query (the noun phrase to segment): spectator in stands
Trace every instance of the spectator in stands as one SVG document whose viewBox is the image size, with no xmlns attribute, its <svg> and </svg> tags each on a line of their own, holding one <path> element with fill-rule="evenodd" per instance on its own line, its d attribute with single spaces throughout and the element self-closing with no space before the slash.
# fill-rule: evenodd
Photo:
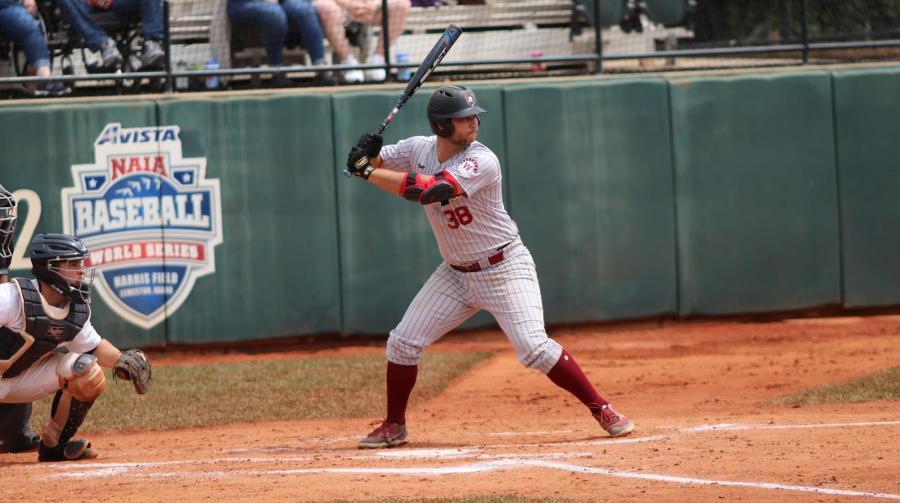
<svg viewBox="0 0 900 503">
<path fill-rule="evenodd" d="M 294 27 L 299 34 L 302 46 L 307 52 L 313 65 L 326 65 L 323 33 L 316 11 L 309 0 L 228 0 L 227 5 L 228 19 L 236 26 L 258 26 L 261 30 L 261 36 L 267 55 L 269 66 L 282 66 L 284 45 L 288 33 L 289 25 Z M 277 73 L 273 76 L 272 85 L 278 87 L 291 86 L 290 80 L 283 73 Z M 317 74 L 318 83 L 327 84 L 334 83 L 329 74 L 321 72 Z"/>
<path fill-rule="evenodd" d="M 46 38 L 36 17 L 38 13 L 35 0 L 0 0 L 0 36 L 13 41 L 23 49 L 29 66 L 28 73 L 43 77 L 51 75 L 50 60 Z M 60 96 L 69 94 L 71 90 L 60 82 L 47 82 L 32 87 L 29 91 L 36 96 Z"/>
<path fill-rule="evenodd" d="M 341 64 L 351 65 L 359 63 L 351 53 L 344 29 L 344 22 L 349 20 L 372 25 L 380 25 L 382 18 L 382 0 L 316 0 L 316 6 L 325 34 Z M 389 40 L 392 47 L 402 32 L 411 6 L 410 0 L 387 0 L 389 27 Z M 385 81 L 386 73 L 383 68 L 364 71 L 356 70 L 344 71 L 343 80 L 349 83 L 365 81 Z M 384 64 L 384 34 L 382 33 L 375 50 L 369 58 L 366 64 Z"/>
<path fill-rule="evenodd" d="M 89 49 L 100 52 L 103 68 L 110 69 L 120 66 L 124 60 L 115 43 L 92 17 L 91 13 L 102 11 L 110 11 L 122 14 L 140 13 L 144 41 L 141 56 L 141 70 L 161 69 L 164 64 L 165 55 L 162 45 L 164 34 L 162 0 L 58 0 L 58 4 L 63 14 L 82 38 Z"/>
</svg>

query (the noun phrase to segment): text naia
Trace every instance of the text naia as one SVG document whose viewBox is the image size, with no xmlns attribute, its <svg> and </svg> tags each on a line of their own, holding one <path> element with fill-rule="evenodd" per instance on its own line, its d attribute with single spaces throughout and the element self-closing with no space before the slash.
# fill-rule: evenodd
<svg viewBox="0 0 900 503">
<path fill-rule="evenodd" d="M 210 229 L 210 216 L 202 212 L 203 203 L 209 194 L 193 193 L 191 194 L 165 195 L 157 197 L 143 197 L 77 200 L 73 204 L 76 235 L 82 236 L 99 232 L 115 231 L 151 226 Z"/>
</svg>

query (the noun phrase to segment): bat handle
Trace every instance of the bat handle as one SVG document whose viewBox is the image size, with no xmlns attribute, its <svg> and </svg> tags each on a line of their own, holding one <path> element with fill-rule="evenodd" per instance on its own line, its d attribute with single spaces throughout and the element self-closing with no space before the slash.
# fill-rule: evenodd
<svg viewBox="0 0 900 503">
<path fill-rule="evenodd" d="M 345 169 L 344 168 L 343 173 L 346 177 L 352 177 L 352 173 L 349 170 Z"/>
</svg>

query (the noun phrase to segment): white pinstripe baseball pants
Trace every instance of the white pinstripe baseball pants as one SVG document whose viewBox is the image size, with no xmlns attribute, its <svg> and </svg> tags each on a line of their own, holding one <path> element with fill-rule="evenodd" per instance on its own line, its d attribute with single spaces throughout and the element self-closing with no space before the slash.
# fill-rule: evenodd
<svg viewBox="0 0 900 503">
<path fill-rule="evenodd" d="M 425 283 L 411 303 L 401 321 L 389 336 L 386 353 L 387 359 L 395 364 L 406 365 L 418 365 L 423 349 L 436 341 L 480 310 L 484 309 L 492 314 L 514 347 L 520 362 L 527 367 L 537 369 L 546 375 L 561 357 L 562 347 L 548 336 L 545 329 L 541 294 L 533 259 L 527 248 L 518 239 L 504 249 L 504 260 L 479 272 L 459 272 L 443 262 Z"/>
</svg>

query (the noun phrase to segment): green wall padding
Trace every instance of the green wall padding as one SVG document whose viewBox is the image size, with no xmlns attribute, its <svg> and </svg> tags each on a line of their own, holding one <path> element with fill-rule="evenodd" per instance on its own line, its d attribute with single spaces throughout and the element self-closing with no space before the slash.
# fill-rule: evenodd
<svg viewBox="0 0 900 503">
<path fill-rule="evenodd" d="M 386 333 L 400 321 L 408 305 L 424 282 L 441 262 L 433 233 L 421 208 L 395 195 L 391 195 L 358 179 L 348 178 L 341 174 L 349 150 L 364 132 L 375 130 L 396 102 L 399 93 L 394 90 L 342 93 L 334 96 L 334 119 L 335 155 L 333 172 L 336 178 L 340 228 L 342 286 L 343 296 L 343 331 L 350 333 Z M 416 135 L 431 135 L 426 114 L 427 101 L 436 86 L 419 90 L 390 124 L 384 134 L 386 145 Z M 478 140 L 491 147 L 504 164 L 502 99 L 499 87 L 474 87 L 481 106 L 489 112 L 484 115 Z M 486 313 L 479 313 L 463 325 L 468 328 L 494 323 Z"/>
<path fill-rule="evenodd" d="M 834 91 L 838 164 L 841 200 L 841 219 L 844 281 L 844 306 L 852 308 L 900 304 L 900 195 L 900 91 L 900 69 L 842 70 L 834 76 Z"/>
<path fill-rule="evenodd" d="M 670 82 L 678 217 L 678 241 L 681 315 L 720 314 L 789 310 L 836 303 L 841 301 L 837 199 L 830 75 L 823 72 L 758 76 L 677 78 Z"/>
<path fill-rule="evenodd" d="M 94 143 L 107 124 L 120 123 L 125 127 L 147 127 L 155 125 L 155 106 L 150 100 L 126 103 L 90 102 L 58 104 L 39 104 L 33 103 L 0 107 L 0 136 L 3 140 L 3 161 L 0 167 L 0 181 L 9 191 L 28 190 L 34 191 L 40 200 L 41 214 L 34 232 L 60 233 L 64 231 L 61 189 L 76 186 L 71 166 L 99 162 L 95 157 Z M 92 323 L 100 334 L 120 348 L 160 345 L 164 343 L 165 331 L 162 323 L 149 330 L 137 328 L 113 313 L 94 288 L 92 299 Z M 24 251 L 31 236 L 26 236 L 19 242 L 26 225 L 29 213 L 36 210 L 22 198 L 15 244 Z M 11 276 L 31 276 L 30 268 L 11 270 Z M 155 145 L 149 144 L 146 151 L 155 152 Z"/>
<path fill-rule="evenodd" d="M 511 87 L 504 92 L 512 200 L 511 213 L 518 224 L 524 241 L 533 254 L 540 278 L 546 321 L 558 323 L 648 316 L 676 312 L 675 242 L 667 88 L 664 80 L 652 78 L 603 81 L 570 85 L 540 85 Z"/>
<path fill-rule="evenodd" d="M 900 183 L 900 122 L 900 71 L 897 67 L 720 76 L 627 77 L 565 82 L 522 82 L 474 86 L 485 113 L 478 138 L 500 158 L 504 181 L 504 200 L 536 262 L 547 323 L 568 323 L 674 315 L 719 315 L 796 310 L 836 304 L 857 308 L 900 305 L 900 203 L 895 189 Z M 99 332 L 119 347 L 156 346 L 172 343 L 223 343 L 336 332 L 385 334 L 399 322 L 412 298 L 441 261 L 431 229 L 419 206 L 340 173 L 349 149 L 364 131 L 373 131 L 397 101 L 399 85 L 374 89 L 154 98 L 120 101 L 11 102 L 0 107 L 0 136 L 4 150 L 0 181 L 10 191 L 33 191 L 42 208 L 36 232 L 63 232 L 63 196 L 88 178 L 72 176 L 75 164 L 102 174 L 109 166 L 94 143 L 106 125 L 118 123 L 124 128 L 178 126 L 183 158 L 206 159 L 206 176 L 220 183 L 223 243 L 215 247 L 215 272 L 197 279 L 190 294 L 148 330 L 127 321 L 94 289 L 92 319 Z M 385 131 L 386 144 L 414 135 L 431 135 L 424 110 L 435 83 L 418 92 Z M 28 196 L 22 198 L 16 245 L 35 209 Z M 133 150 L 138 155 L 166 154 L 164 143 L 143 142 Z M 469 328 L 495 324 L 488 313 L 480 313 L 462 325 Z M 149 199 L 166 197 L 165 188 L 145 187 L 137 192 Z M 145 176 L 121 175 L 120 181 L 144 181 Z M 31 275 L 20 266 L 12 275 Z M 166 228 L 165 240 L 178 237 Z"/>
<path fill-rule="evenodd" d="M 186 155 L 207 158 L 207 177 L 220 179 L 225 241 L 216 250 L 216 273 L 198 280 L 190 297 L 168 320 L 170 342 L 187 343 L 234 341 L 340 331 L 340 298 L 332 139 L 331 98 L 326 95 L 301 94 L 246 97 L 166 100 L 159 103 L 160 123 L 180 125 Z"/>
</svg>

